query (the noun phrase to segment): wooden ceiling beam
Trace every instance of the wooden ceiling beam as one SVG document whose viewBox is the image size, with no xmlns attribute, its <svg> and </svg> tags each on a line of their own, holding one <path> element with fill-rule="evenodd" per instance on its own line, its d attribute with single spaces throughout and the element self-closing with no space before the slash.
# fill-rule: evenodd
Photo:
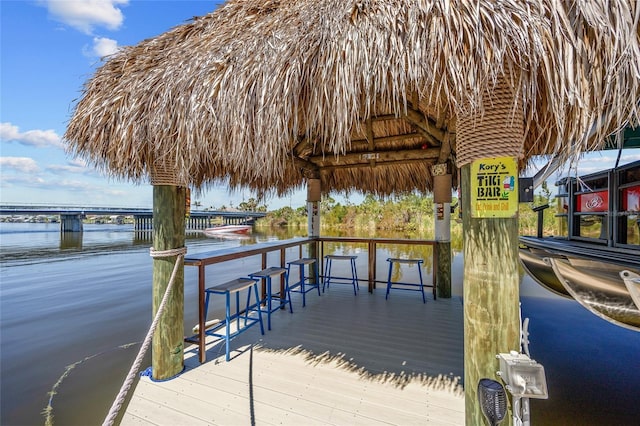
<svg viewBox="0 0 640 426">
<path fill-rule="evenodd" d="M 378 121 L 385 121 L 396 120 L 402 118 L 392 114 L 383 114 L 379 115 L 374 115 L 367 118 L 360 118 L 361 122 L 365 123 L 369 120 L 371 120 L 375 122 Z"/>
<path fill-rule="evenodd" d="M 406 164 L 412 164 L 419 163 L 424 164 L 428 166 L 435 164 L 435 160 L 431 159 L 405 159 L 407 160 L 387 161 L 377 161 L 375 166 L 394 166 Z M 357 164 L 341 164 L 321 167 L 320 172 L 326 171 L 337 170 L 342 170 L 346 169 L 355 168 L 372 167 L 367 163 L 361 163 Z"/>
<path fill-rule="evenodd" d="M 422 134 L 418 132 L 406 134 L 388 136 L 384 137 L 373 138 L 373 143 L 374 149 L 376 143 L 383 143 L 401 141 L 408 139 L 418 138 L 422 138 Z M 371 145 L 370 141 L 367 135 L 367 139 L 355 139 L 351 141 L 351 148 L 354 149 L 367 150 L 371 150 Z"/>
<path fill-rule="evenodd" d="M 374 150 L 375 152 L 375 144 L 373 128 L 373 123 L 372 119 L 368 119 L 367 122 L 366 134 L 368 145 L 368 150 L 373 152 Z M 375 159 L 371 159 L 369 163 L 373 167 L 376 163 Z"/>
<path fill-rule="evenodd" d="M 440 148 L 429 148 L 427 149 L 418 149 L 394 151 L 380 151 L 370 152 L 350 153 L 339 156 L 316 156 L 309 159 L 316 166 L 321 169 L 328 166 L 336 166 L 347 165 L 351 166 L 360 164 L 369 166 L 372 159 L 378 163 L 404 161 L 415 161 L 436 160 L 440 153 Z"/>
</svg>

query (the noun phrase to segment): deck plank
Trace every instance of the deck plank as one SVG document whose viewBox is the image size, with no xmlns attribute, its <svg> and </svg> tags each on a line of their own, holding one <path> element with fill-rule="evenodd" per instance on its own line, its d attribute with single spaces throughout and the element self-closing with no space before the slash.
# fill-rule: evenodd
<svg viewBox="0 0 640 426">
<path fill-rule="evenodd" d="M 293 314 L 283 310 L 272 314 L 272 329 L 261 336 L 259 328 L 254 327 L 232 340 L 232 360 L 224 362 L 224 343 L 212 338 L 207 341 L 207 362 L 199 365 L 196 346 L 188 347 L 185 353 L 186 371 L 174 380 L 155 383 L 146 377 L 140 379 L 122 421 L 121 425 L 206 424 L 254 424 L 356 425 L 425 424 L 449 426 L 464 424 L 464 397 L 462 391 L 463 357 L 462 305 L 459 298 L 430 300 L 423 304 L 419 293 L 395 292 L 385 301 L 383 288 L 369 295 L 364 289 L 355 297 L 350 286 L 333 286 L 321 296 L 311 293 L 307 294 L 307 306 L 302 308 L 300 294 L 293 297 Z"/>
</svg>

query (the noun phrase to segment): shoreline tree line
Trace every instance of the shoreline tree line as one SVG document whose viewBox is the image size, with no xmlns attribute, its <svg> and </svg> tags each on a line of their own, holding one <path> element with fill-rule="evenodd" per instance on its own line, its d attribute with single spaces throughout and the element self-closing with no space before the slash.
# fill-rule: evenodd
<svg viewBox="0 0 640 426">
<path fill-rule="evenodd" d="M 321 215 L 321 229 L 336 231 L 346 231 L 359 234 L 364 232 L 378 234 L 403 232 L 418 235 L 422 238 L 433 238 L 434 228 L 434 205 L 432 195 L 404 194 L 393 197 L 378 197 L 368 194 L 360 204 L 341 204 L 331 197 L 324 197 L 320 203 Z M 545 236 L 557 234 L 557 221 L 555 214 L 555 206 L 551 204 L 552 195 L 545 181 L 539 194 L 535 194 L 533 203 L 519 203 L 519 223 L 521 235 L 536 235 L 537 229 L 538 213 L 533 211 L 533 207 L 549 204 L 550 208 L 544 211 L 543 231 Z M 267 212 L 267 216 L 257 222 L 257 226 L 274 228 L 289 227 L 307 229 L 307 215 L 306 206 L 294 208 L 288 206 Z M 459 200 L 455 196 L 451 202 L 452 209 L 451 221 L 452 227 L 452 236 L 462 233 L 462 229 Z"/>
</svg>

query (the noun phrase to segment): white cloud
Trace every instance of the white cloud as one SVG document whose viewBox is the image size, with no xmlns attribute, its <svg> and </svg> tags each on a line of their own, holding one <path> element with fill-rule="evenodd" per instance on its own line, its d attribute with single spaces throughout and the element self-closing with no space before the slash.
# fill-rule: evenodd
<svg viewBox="0 0 640 426">
<path fill-rule="evenodd" d="M 94 168 L 88 167 L 85 161 L 80 159 L 75 159 L 70 161 L 65 165 L 51 165 L 46 168 L 46 170 L 55 174 L 69 173 L 82 174 L 97 174 Z"/>
<path fill-rule="evenodd" d="M 55 174 L 64 173 L 64 172 L 71 173 L 83 173 L 87 171 L 85 168 L 69 165 L 52 165 L 45 168 L 49 171 Z"/>
<path fill-rule="evenodd" d="M 3 169 L 12 169 L 20 172 L 29 173 L 34 173 L 39 172 L 39 168 L 35 160 L 31 158 L 25 157 L 0 157 L 0 167 Z"/>
<path fill-rule="evenodd" d="M 47 7 L 49 12 L 53 18 L 87 34 L 91 34 L 94 27 L 105 27 L 111 30 L 116 30 L 121 26 L 124 19 L 122 12 L 118 6 L 126 6 L 130 0 L 46 0 Z"/>
<path fill-rule="evenodd" d="M 75 191 L 93 191 L 96 187 L 92 183 L 84 181 L 70 180 L 63 180 L 56 183 L 57 186 Z"/>
<path fill-rule="evenodd" d="M 31 130 L 21 133 L 18 127 L 8 122 L 5 122 L 0 124 L 0 140 L 9 142 L 14 141 L 24 145 L 38 147 L 52 147 L 63 148 L 64 146 L 60 136 L 53 130 Z"/>
<path fill-rule="evenodd" d="M 98 198 L 108 199 L 110 203 L 117 205 L 120 200 L 113 201 L 114 197 L 119 199 L 123 199 L 131 195 L 129 191 L 122 190 L 114 188 L 109 185 L 106 186 L 87 181 L 64 179 L 46 178 L 40 175 L 32 173 L 26 174 L 25 173 L 16 175 L 3 173 L 0 176 L 0 183 L 4 189 L 13 188 L 19 188 L 23 190 L 29 189 L 46 191 L 50 194 L 55 193 L 63 194 L 57 202 L 65 203 L 70 201 L 62 201 L 70 197 L 74 197 L 80 200 L 87 200 L 91 203 L 95 203 Z M 3 167 L 5 158 L 0 158 Z"/>
<path fill-rule="evenodd" d="M 86 160 L 79 158 L 74 158 L 70 160 L 67 163 L 73 166 L 80 167 L 87 167 L 87 163 Z"/>
<path fill-rule="evenodd" d="M 111 39 L 103 37 L 94 37 L 93 40 L 92 56 L 96 56 L 101 58 L 107 56 L 114 54 L 118 51 L 118 45 L 116 40 Z"/>
<path fill-rule="evenodd" d="M 106 188 L 108 189 L 104 189 L 104 193 L 110 196 L 123 197 L 129 195 L 129 192 L 121 190 Z"/>
</svg>

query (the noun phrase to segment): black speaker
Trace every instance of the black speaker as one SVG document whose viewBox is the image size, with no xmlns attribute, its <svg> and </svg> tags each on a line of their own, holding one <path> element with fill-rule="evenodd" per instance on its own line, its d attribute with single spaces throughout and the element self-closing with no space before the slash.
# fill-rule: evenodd
<svg viewBox="0 0 640 426">
<path fill-rule="evenodd" d="M 518 183 L 519 203 L 530 202 L 534 202 L 534 196 L 533 177 L 522 177 L 524 178 L 519 178 Z"/>
</svg>

